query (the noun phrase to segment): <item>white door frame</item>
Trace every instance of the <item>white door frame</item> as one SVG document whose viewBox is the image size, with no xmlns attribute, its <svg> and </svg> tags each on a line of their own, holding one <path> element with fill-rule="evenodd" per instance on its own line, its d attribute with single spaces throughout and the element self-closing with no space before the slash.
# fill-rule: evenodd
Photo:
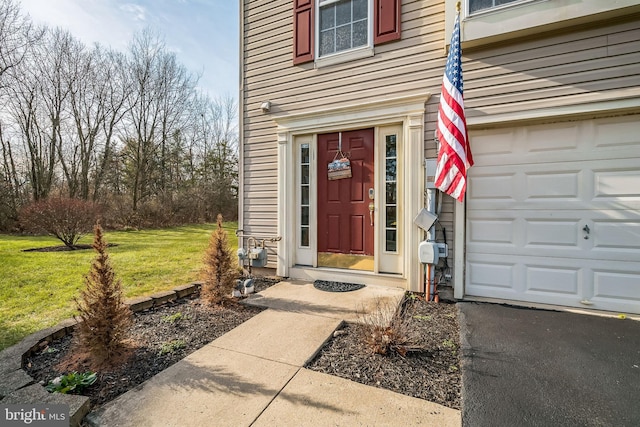
<svg viewBox="0 0 640 427">
<path fill-rule="evenodd" d="M 421 235 L 419 228 L 413 224 L 413 219 L 424 204 L 424 175 L 423 170 L 425 105 L 430 96 L 429 92 L 416 95 L 389 98 L 333 108 L 294 114 L 274 114 L 273 118 L 278 127 L 277 135 L 278 147 L 278 195 L 277 212 L 278 234 L 284 238 L 278 243 L 277 275 L 288 278 L 295 261 L 296 237 L 296 204 L 291 202 L 292 196 L 296 194 L 295 165 L 295 138 L 299 136 L 361 128 L 376 127 L 401 123 L 405 150 L 402 159 L 404 166 L 403 174 L 405 207 L 402 220 L 405 225 L 403 238 L 404 268 L 403 278 L 409 289 L 420 291 L 420 266 L 417 256 L 417 250 Z"/>
</svg>

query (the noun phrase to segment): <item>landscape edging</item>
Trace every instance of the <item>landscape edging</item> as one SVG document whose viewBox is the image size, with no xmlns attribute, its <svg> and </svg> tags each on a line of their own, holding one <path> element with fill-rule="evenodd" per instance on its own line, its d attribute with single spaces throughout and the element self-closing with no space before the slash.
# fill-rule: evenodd
<svg viewBox="0 0 640 427">
<path fill-rule="evenodd" d="M 48 394 L 43 386 L 36 388 L 30 386 L 37 385 L 36 381 L 27 374 L 23 375 L 16 374 L 17 371 L 22 371 L 28 358 L 37 351 L 45 347 L 51 342 L 72 333 L 78 322 L 74 319 L 66 319 L 55 326 L 31 334 L 18 343 L 12 346 L 0 351 L 0 405 L 9 401 L 14 402 L 11 395 L 15 394 L 23 400 L 27 394 L 34 397 L 31 402 L 18 402 L 22 404 L 37 403 L 43 403 L 41 390 Z M 140 297 L 124 301 L 130 308 L 132 312 L 139 312 L 171 302 L 197 293 L 202 286 L 202 282 L 193 282 L 186 285 L 179 286 L 170 291 L 162 291 L 147 297 Z M 78 397 L 85 398 L 73 402 L 70 415 L 71 427 L 78 426 L 80 422 L 89 411 L 89 399 L 83 396 Z M 24 393 L 29 387 L 38 393 Z M 14 381 L 18 375 L 20 381 Z"/>
</svg>

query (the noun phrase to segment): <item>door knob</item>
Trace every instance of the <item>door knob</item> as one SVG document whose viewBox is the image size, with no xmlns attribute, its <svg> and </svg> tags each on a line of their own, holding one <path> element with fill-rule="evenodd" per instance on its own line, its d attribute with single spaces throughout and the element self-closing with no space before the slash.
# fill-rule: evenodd
<svg viewBox="0 0 640 427">
<path fill-rule="evenodd" d="M 589 225 L 585 225 L 582 230 L 585 232 L 584 239 L 589 239 L 590 229 L 588 226 Z"/>
</svg>

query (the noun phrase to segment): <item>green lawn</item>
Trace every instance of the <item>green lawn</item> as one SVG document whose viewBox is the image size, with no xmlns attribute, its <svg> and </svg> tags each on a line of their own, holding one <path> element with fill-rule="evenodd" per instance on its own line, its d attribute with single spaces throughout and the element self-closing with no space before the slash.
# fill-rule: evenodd
<svg viewBox="0 0 640 427">
<path fill-rule="evenodd" d="M 60 245 L 61 242 L 52 237 L 39 237 L 4 235 L 0 234 L 0 350 L 16 343 L 26 336 L 38 330 L 55 325 L 62 320 L 73 316 L 75 312 L 73 299 L 77 296 L 84 285 L 83 278 L 89 271 L 95 252 L 91 250 L 56 252 L 21 252 L 25 249 Z M 202 261 L 211 232 L 216 228 L 215 224 L 205 224 L 164 229 L 105 233 L 106 242 L 118 245 L 108 249 L 117 276 L 122 282 L 127 298 L 150 294 L 199 280 Z M 229 222 L 225 224 L 231 246 L 235 252 L 237 240 L 234 233 L 238 224 Z M 80 243 L 91 244 L 92 234 L 81 238 Z"/>
</svg>

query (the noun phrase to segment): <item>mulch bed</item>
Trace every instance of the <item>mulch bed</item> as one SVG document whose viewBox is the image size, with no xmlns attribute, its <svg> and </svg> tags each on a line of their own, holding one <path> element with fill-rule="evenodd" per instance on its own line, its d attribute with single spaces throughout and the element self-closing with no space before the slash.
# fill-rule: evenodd
<svg viewBox="0 0 640 427">
<path fill-rule="evenodd" d="M 359 324 L 347 324 L 344 328 L 345 333 L 338 333 L 325 345 L 317 356 L 307 367 L 312 370 L 337 376 L 368 385 L 392 390 L 402 394 L 423 399 L 456 409 L 460 409 L 460 391 L 461 383 L 459 350 L 460 346 L 458 318 L 456 304 L 426 302 L 418 299 L 409 303 L 408 312 L 411 317 L 411 328 L 418 338 L 417 342 L 424 350 L 409 353 L 404 357 L 398 354 L 382 355 L 373 353 L 365 342 L 366 326 Z"/>
<path fill-rule="evenodd" d="M 365 330 L 362 325 L 348 324 L 331 339 L 309 365 L 311 369 L 435 402 L 456 409 L 460 409 L 459 330 L 455 305 L 429 303 L 415 299 L 409 308 L 412 325 L 419 337 L 424 350 L 406 356 L 373 354 L 363 341 Z M 134 314 L 130 357 L 111 368 L 98 370 L 98 381 L 81 392 L 91 400 L 92 410 L 133 388 L 257 314 L 263 309 L 236 304 L 220 309 L 213 309 L 201 304 L 197 295 Z M 27 361 L 26 370 L 32 377 L 44 384 L 58 376 L 73 371 L 82 372 L 92 370 L 84 356 L 78 352 L 70 335 L 52 343 Z M 277 281 L 258 277 L 255 282 L 256 292 L 266 289 Z M 163 352 L 163 346 L 176 341 L 183 343 L 184 347 Z"/>
<path fill-rule="evenodd" d="M 234 328 L 263 310 L 262 308 L 252 307 L 236 303 L 223 308 L 212 308 L 201 304 L 197 294 L 189 297 L 138 313 L 134 313 L 130 341 L 131 350 L 128 359 L 119 361 L 114 367 L 99 369 L 96 383 L 80 392 L 91 399 L 92 410 L 133 388 Z M 74 371 L 81 372 L 96 371 L 88 362 L 87 357 L 79 352 L 74 344 L 73 337 L 68 335 L 51 343 L 41 351 L 26 361 L 25 371 L 37 381 L 46 384 L 56 377 Z M 262 291 L 278 281 L 265 278 L 255 278 L 254 283 L 256 292 Z"/>
</svg>

